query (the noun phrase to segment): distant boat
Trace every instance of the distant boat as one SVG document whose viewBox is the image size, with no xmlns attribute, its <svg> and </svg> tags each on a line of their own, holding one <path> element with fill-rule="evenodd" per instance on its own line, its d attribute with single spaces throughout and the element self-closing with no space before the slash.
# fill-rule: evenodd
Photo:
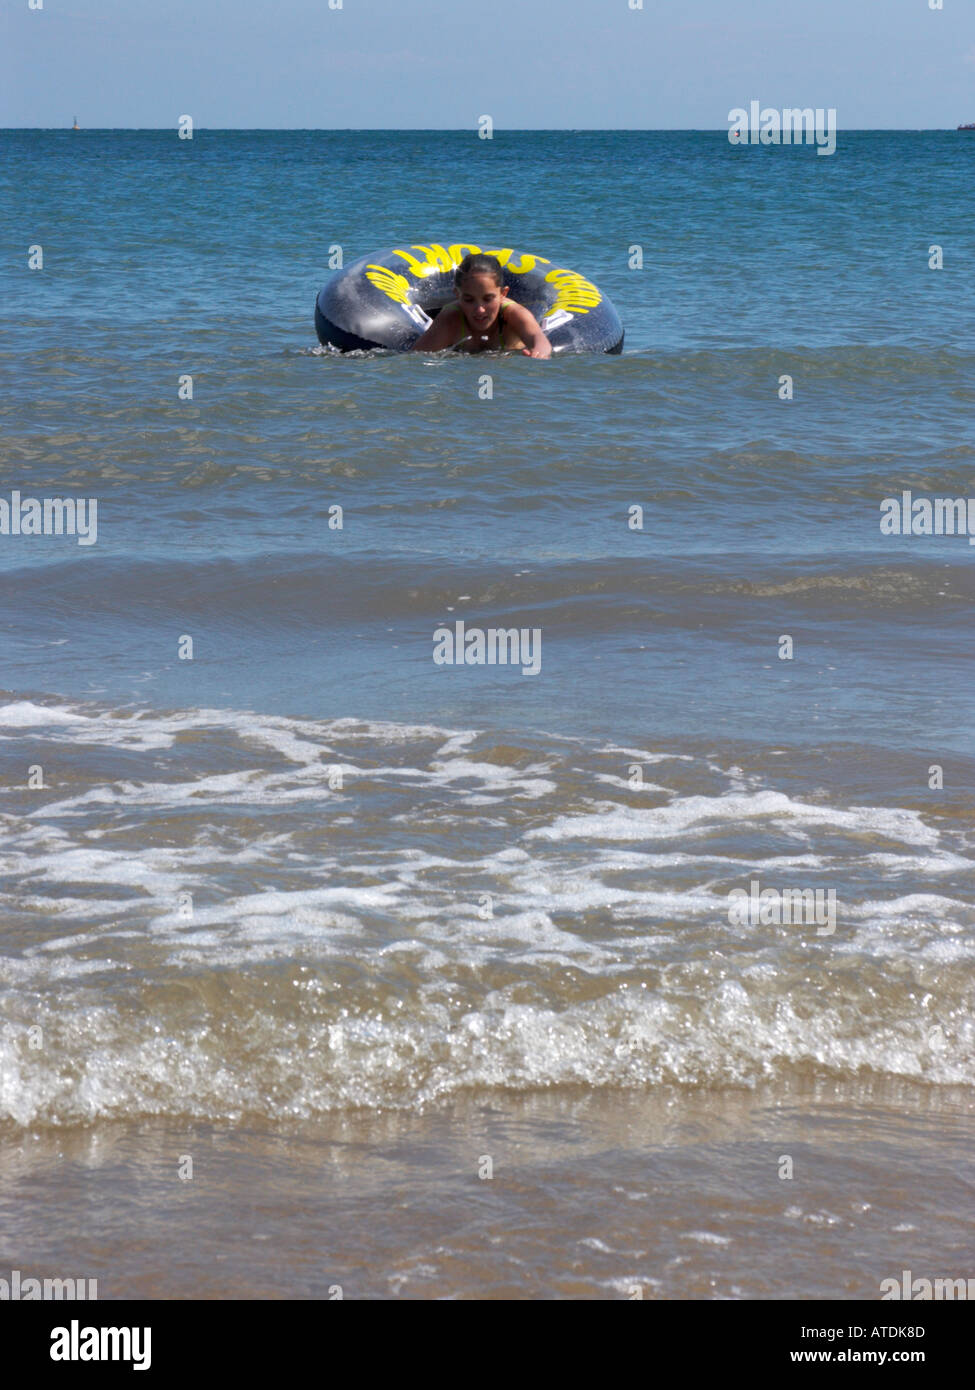
<svg viewBox="0 0 975 1390">
<path fill-rule="evenodd" d="M 962 124 L 957 127 L 958 130 L 970 130 L 975 131 L 975 122 L 971 123 Z"/>
<path fill-rule="evenodd" d="M 74 123 L 72 129 L 75 130 L 80 130 L 80 126 L 79 126 L 77 117 L 74 117 Z"/>
</svg>

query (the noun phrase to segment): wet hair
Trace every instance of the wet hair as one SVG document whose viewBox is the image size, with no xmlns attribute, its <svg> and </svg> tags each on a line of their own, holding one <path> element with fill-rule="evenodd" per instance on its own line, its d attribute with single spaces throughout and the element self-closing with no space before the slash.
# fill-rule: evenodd
<svg viewBox="0 0 975 1390">
<path fill-rule="evenodd" d="M 466 277 L 471 274 L 488 274 L 494 278 L 499 287 L 504 283 L 503 271 L 500 261 L 493 255 L 482 253 L 469 253 L 461 262 L 455 271 L 454 278 L 455 287 L 459 288 Z"/>
</svg>

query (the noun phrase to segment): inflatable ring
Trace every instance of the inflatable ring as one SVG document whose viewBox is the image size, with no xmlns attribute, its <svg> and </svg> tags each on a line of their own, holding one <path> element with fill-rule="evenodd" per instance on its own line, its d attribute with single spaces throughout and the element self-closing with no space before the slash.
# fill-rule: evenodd
<svg viewBox="0 0 975 1390">
<path fill-rule="evenodd" d="M 316 302 L 315 325 L 320 342 L 342 351 L 382 348 L 407 352 L 445 304 L 455 298 L 454 271 L 467 254 L 483 252 L 477 245 L 464 243 L 399 246 L 362 257 L 333 277 L 321 291 Z M 482 250 L 500 261 L 510 298 L 532 311 L 556 352 L 584 352 L 621 353 L 625 333 L 613 303 L 586 278 L 543 257 L 506 248 Z"/>
</svg>

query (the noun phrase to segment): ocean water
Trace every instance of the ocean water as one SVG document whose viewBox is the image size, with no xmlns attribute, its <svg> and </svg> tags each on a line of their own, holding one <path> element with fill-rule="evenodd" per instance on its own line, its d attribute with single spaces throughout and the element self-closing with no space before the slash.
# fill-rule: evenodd
<svg viewBox="0 0 975 1390">
<path fill-rule="evenodd" d="M 97 498 L 97 537 L 0 535 L 0 1215 L 11 1268 L 101 1276 L 102 1294 L 304 1296 L 527 1297 L 870 1297 L 903 1268 L 968 1277 L 975 1206 L 958 1158 L 972 1142 L 975 941 L 972 550 L 965 535 L 884 535 L 883 498 L 975 496 L 975 232 L 970 215 L 975 139 L 956 132 L 841 132 L 834 157 L 803 147 L 732 148 L 723 132 L 295 132 L 197 131 L 192 142 L 162 131 L 3 131 L 2 496 Z M 331 255 L 433 241 L 515 246 L 580 270 L 614 300 L 627 332 L 621 357 L 338 355 L 317 348 L 312 313 Z M 435 631 L 456 624 L 536 632 L 540 666 L 436 664 Z M 730 921 L 729 893 L 751 885 L 834 894 L 832 922 Z M 176 1273 L 164 1258 L 178 1231 L 195 1232 L 206 1210 L 213 1230 Z M 174 1176 L 184 1153 L 199 1157 L 192 1184 Z M 795 1151 L 801 1173 L 784 1181 L 777 1160 Z"/>
</svg>

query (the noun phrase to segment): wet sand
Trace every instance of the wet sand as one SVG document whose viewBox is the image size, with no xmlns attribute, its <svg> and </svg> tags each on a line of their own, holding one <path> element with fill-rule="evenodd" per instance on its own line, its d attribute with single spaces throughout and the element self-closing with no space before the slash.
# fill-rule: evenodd
<svg viewBox="0 0 975 1390">
<path fill-rule="evenodd" d="M 0 1186 L 1 1274 L 98 1279 L 98 1298 L 231 1299 L 879 1299 L 881 1281 L 909 1269 L 917 1276 L 967 1278 L 975 1274 L 975 1206 L 970 1158 L 975 1129 L 972 1091 L 887 1082 L 831 1083 L 820 1080 L 773 1091 L 480 1095 L 420 1114 L 346 1114 L 301 1127 L 176 1127 L 166 1123 L 107 1124 L 68 1130 L 3 1131 Z"/>
</svg>

